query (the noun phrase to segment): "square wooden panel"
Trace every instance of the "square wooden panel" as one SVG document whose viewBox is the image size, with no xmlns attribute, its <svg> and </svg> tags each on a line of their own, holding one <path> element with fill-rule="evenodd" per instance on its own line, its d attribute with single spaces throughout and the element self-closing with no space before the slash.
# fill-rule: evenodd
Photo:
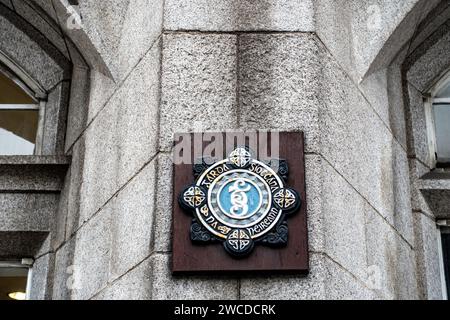
<svg viewBox="0 0 450 320">
<path fill-rule="evenodd" d="M 289 234 L 288 246 L 281 248 L 272 248 L 261 245 L 256 245 L 254 250 L 247 258 L 237 259 L 227 254 L 223 247 L 222 243 L 207 244 L 203 245 L 193 244 L 190 239 L 190 228 L 193 216 L 182 209 L 178 202 L 178 197 L 185 187 L 195 182 L 192 164 L 184 164 L 174 165 L 173 222 L 173 244 L 172 273 L 177 274 L 215 274 L 234 273 L 238 274 L 272 273 L 290 273 L 307 274 L 309 270 L 308 243 L 307 234 L 307 209 L 305 183 L 304 143 L 304 134 L 300 132 L 279 132 L 279 139 L 280 146 L 279 158 L 287 161 L 289 168 L 287 186 L 294 189 L 299 193 L 302 203 L 300 210 L 288 218 Z M 225 159 L 231 150 L 225 148 L 225 154 L 218 158 Z M 267 141 L 270 151 L 270 132 Z M 244 136 L 244 133 L 232 133 L 236 136 L 240 135 Z M 230 137 L 222 133 L 225 145 L 225 137 Z M 203 148 L 208 143 L 203 142 Z M 235 143 L 233 147 L 238 147 Z"/>
</svg>

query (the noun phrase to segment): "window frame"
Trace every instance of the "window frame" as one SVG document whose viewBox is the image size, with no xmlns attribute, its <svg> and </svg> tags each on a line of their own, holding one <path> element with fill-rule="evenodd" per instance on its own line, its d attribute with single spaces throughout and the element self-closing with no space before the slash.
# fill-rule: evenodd
<svg viewBox="0 0 450 320">
<path fill-rule="evenodd" d="M 450 167 L 450 163 L 441 163 L 438 161 L 437 146 L 437 136 L 435 119 L 434 114 L 434 104 L 448 104 L 450 109 L 450 98 L 434 98 L 445 86 L 450 84 L 450 70 L 448 70 L 438 79 L 440 79 L 437 83 L 433 85 L 429 92 L 424 98 L 425 117 L 426 123 L 428 142 L 428 146 L 432 164 L 433 168 L 446 168 Z"/>
<path fill-rule="evenodd" d="M 446 271 L 445 270 L 444 251 L 443 244 L 442 240 L 443 234 L 450 234 L 450 229 L 449 225 L 447 221 L 439 221 L 437 222 L 438 228 L 438 250 L 440 269 L 440 270 L 442 293 L 443 300 L 448 300 L 450 292 L 448 292 L 448 289 L 447 282 L 450 282 L 450 279 L 447 279 Z"/>
<path fill-rule="evenodd" d="M 27 273 L 26 294 L 26 299 L 24 300 L 30 300 L 30 296 L 32 283 L 32 273 L 33 275 L 32 268 L 33 268 L 32 263 L 29 259 L 22 259 L 22 261 L 15 260 L 9 261 L 0 260 L 0 268 L 8 268 L 15 269 L 13 268 L 24 269 L 28 269 Z"/>
<path fill-rule="evenodd" d="M 31 155 L 41 155 L 42 153 L 44 132 L 45 120 L 45 115 L 47 95 L 43 89 L 13 62 L 6 58 L 0 51 L 0 71 L 15 83 L 33 99 L 37 102 L 34 104 L 0 104 L 0 111 L 5 110 L 38 110 L 38 120 L 34 153 Z"/>
</svg>

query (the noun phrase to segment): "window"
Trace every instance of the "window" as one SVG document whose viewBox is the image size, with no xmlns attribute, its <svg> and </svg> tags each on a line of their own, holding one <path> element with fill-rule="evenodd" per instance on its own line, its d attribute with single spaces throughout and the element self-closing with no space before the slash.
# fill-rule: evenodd
<svg viewBox="0 0 450 320">
<path fill-rule="evenodd" d="M 25 265 L 20 262 L 8 261 L 10 262 L 0 262 L 0 300 L 24 300 L 28 298 L 27 294 L 29 290 L 28 286 L 29 284 L 29 277 L 30 271 L 29 267 Z"/>
<path fill-rule="evenodd" d="M 431 110 L 432 114 L 431 119 L 433 123 L 434 131 L 433 144 L 432 148 L 434 151 L 438 168 L 439 167 L 450 167 L 450 76 L 447 76 L 437 85 L 432 94 L 432 99 Z"/>
<path fill-rule="evenodd" d="M 444 280 L 445 284 L 443 285 L 443 289 L 446 294 L 446 298 L 450 292 L 450 228 L 441 228 L 441 241 L 442 249 L 443 268 Z"/>
<path fill-rule="evenodd" d="M 38 140 L 40 124 L 40 105 L 34 94 L 23 82 L 18 79 L 10 69 L 0 64 L 0 155 L 31 155 L 39 153 L 40 146 Z"/>
</svg>

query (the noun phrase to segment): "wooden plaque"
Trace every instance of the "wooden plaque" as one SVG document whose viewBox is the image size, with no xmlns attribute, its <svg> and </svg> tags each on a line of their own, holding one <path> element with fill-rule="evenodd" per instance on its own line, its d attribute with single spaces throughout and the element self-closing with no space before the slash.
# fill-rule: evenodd
<svg viewBox="0 0 450 320">
<path fill-rule="evenodd" d="M 307 219 L 307 209 L 305 183 L 304 136 L 302 132 L 279 132 L 279 158 L 287 161 L 289 168 L 287 185 L 298 192 L 301 199 L 301 206 L 299 210 L 287 219 L 289 231 L 288 241 L 286 247 L 274 248 L 257 245 L 248 257 L 238 259 L 229 255 L 223 248 L 222 242 L 204 245 L 194 244 L 191 240 L 190 229 L 193 216 L 188 213 L 180 206 L 178 198 L 185 188 L 195 182 L 192 164 L 175 164 L 173 180 L 173 245 L 172 270 L 173 274 L 216 274 L 233 273 L 237 274 L 274 273 L 290 273 L 307 274 L 309 270 Z M 224 152 L 230 152 L 229 148 L 225 150 L 225 143 L 229 135 L 222 134 L 224 141 Z M 267 145 L 270 151 L 270 133 L 263 136 L 267 138 Z M 192 144 L 192 163 L 195 156 L 194 151 L 194 144 Z M 216 155 L 219 159 L 228 157 L 224 153 L 223 157 Z M 236 136 L 245 134 L 242 133 L 232 133 Z M 202 142 L 204 147 L 209 142 Z M 262 144 L 259 139 L 258 147 Z M 193 140 L 194 134 L 190 134 Z"/>
</svg>

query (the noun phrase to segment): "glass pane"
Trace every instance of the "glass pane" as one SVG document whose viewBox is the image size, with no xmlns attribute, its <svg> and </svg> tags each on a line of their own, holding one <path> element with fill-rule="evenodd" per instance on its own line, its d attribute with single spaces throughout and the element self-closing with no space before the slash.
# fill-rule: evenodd
<svg viewBox="0 0 450 320">
<path fill-rule="evenodd" d="M 36 104 L 36 101 L 29 96 L 23 89 L 12 80 L 3 73 L 0 68 L 0 104 Z"/>
<path fill-rule="evenodd" d="M 438 162 L 443 163 L 450 163 L 450 105 L 434 105 L 434 114 L 436 129 L 436 138 L 437 146 Z"/>
<path fill-rule="evenodd" d="M 24 296 L 26 292 L 28 269 L 24 268 L 0 268 L 0 300 L 23 300 Z"/>
<path fill-rule="evenodd" d="M 440 91 L 436 94 L 435 98 L 450 98 L 450 81 L 446 86 L 439 90 Z"/>
<path fill-rule="evenodd" d="M 0 110 L 0 155 L 33 155 L 35 147 L 39 116 L 38 110 Z"/>
</svg>

